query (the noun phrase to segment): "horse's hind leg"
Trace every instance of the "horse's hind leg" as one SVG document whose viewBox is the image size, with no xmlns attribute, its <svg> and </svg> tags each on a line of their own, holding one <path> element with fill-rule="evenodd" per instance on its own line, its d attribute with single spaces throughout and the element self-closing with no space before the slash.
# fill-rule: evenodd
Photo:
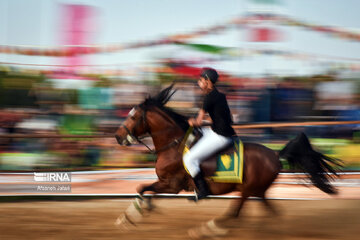
<svg viewBox="0 0 360 240">
<path fill-rule="evenodd" d="M 227 211 L 225 215 L 226 218 L 237 218 L 239 215 L 240 211 L 242 208 L 245 202 L 248 198 L 250 195 L 245 191 L 241 193 L 241 198 L 233 200 L 230 207 Z"/>
<path fill-rule="evenodd" d="M 238 217 L 241 209 L 243 208 L 244 204 L 250 195 L 246 191 L 241 193 L 241 198 L 234 199 L 231 203 L 230 206 L 222 217 L 209 221 L 208 224 L 213 223 L 208 226 L 210 232 L 214 232 L 216 233 L 220 231 L 222 233 L 220 234 L 227 232 L 228 228 L 232 225 L 233 220 Z M 214 225 L 217 227 L 212 227 L 210 226 Z"/>
<path fill-rule="evenodd" d="M 273 204 L 265 197 L 265 193 L 262 193 L 260 197 L 262 202 L 266 208 L 272 215 L 277 216 L 279 215 L 279 212 Z"/>
</svg>

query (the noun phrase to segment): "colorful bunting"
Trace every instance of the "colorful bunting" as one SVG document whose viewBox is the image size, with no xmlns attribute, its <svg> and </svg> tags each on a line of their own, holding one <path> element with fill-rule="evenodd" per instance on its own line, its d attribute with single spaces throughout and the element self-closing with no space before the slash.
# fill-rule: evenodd
<svg viewBox="0 0 360 240">
<path fill-rule="evenodd" d="M 260 24 L 264 21 L 268 21 L 274 23 L 282 25 L 301 27 L 310 30 L 322 33 L 326 33 L 329 36 L 356 41 L 360 41 L 360 33 L 356 32 L 350 32 L 349 30 L 332 27 L 306 23 L 282 16 L 273 14 L 261 15 L 254 14 L 252 15 L 240 18 L 235 18 L 225 23 L 198 30 L 188 33 L 172 35 L 166 37 L 162 39 L 126 44 L 103 45 L 97 46 L 77 46 L 74 48 L 54 48 L 50 49 L 39 47 L 35 48 L 31 47 L 7 46 L 0 46 L 0 53 L 25 55 L 34 56 L 41 56 L 64 57 L 74 56 L 88 54 L 94 54 L 116 52 L 128 49 L 134 49 L 162 45 L 177 43 L 179 41 L 184 41 L 203 36 L 218 33 L 236 27 L 241 27 L 249 25 L 256 25 Z M 274 29 L 260 27 L 260 28 L 254 30 L 255 38 L 256 41 L 275 41 L 277 36 Z M 207 49 L 210 51 L 221 51 L 221 49 Z M 194 48 L 198 47 L 201 48 L 201 46 L 194 46 Z M 263 2 L 267 0 L 259 0 Z"/>
</svg>

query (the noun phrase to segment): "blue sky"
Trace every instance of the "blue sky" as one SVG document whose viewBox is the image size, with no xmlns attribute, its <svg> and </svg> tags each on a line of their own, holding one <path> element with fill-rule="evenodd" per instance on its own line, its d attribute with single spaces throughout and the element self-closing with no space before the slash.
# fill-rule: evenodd
<svg viewBox="0 0 360 240">
<path fill-rule="evenodd" d="M 0 21 L 3 25 L 0 29 L 0 45 L 13 45 L 56 46 L 61 45 L 60 23 L 61 19 L 59 8 L 60 4 L 84 4 L 94 6 L 98 11 L 98 26 L 92 44 L 128 43 L 150 39 L 157 39 L 171 34 L 182 33 L 224 22 L 238 16 L 244 15 L 252 6 L 250 0 L 184 0 L 180 1 L 162 0 L 105 0 L 101 1 L 91 0 L 74 1 L 56 0 L 1 0 L 0 5 Z M 223 46 L 249 48 L 266 48 L 335 56 L 357 58 L 360 53 L 360 42 L 354 42 L 327 36 L 321 33 L 294 27 L 281 26 L 277 28 L 285 35 L 285 41 L 274 43 L 255 43 L 246 41 L 248 32 L 244 30 L 232 30 L 219 35 L 212 35 L 191 40 L 197 43 L 213 44 Z M 283 13 L 296 19 L 316 24 L 342 27 L 360 32 L 360 21 L 358 11 L 360 7 L 360 1 L 352 0 L 283 0 L 280 6 Z M 228 61 L 213 63 L 213 67 L 229 72 L 248 75 L 269 73 L 298 74 L 298 75 L 316 73 L 322 70 L 322 64 L 316 61 L 303 61 L 289 60 L 274 56 L 257 56 L 244 59 L 232 59 Z M 169 46 L 163 47 L 137 49 L 108 54 L 91 55 L 86 57 L 86 64 L 118 64 L 123 68 L 137 66 L 157 58 L 170 56 L 188 58 L 198 57 L 198 53 L 178 47 Z M 0 62 L 7 62 L 46 64 L 62 64 L 63 62 L 57 58 L 10 55 L 0 54 Z"/>
</svg>

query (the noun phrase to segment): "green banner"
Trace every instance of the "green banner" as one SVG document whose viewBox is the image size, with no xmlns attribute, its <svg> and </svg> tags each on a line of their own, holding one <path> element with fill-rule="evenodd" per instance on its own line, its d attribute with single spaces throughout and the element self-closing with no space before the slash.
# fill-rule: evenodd
<svg viewBox="0 0 360 240">
<path fill-rule="evenodd" d="M 178 43 L 176 44 L 181 45 L 195 49 L 199 51 L 216 54 L 220 54 L 224 52 L 230 48 L 217 46 L 212 45 L 202 44 L 184 43 Z"/>
</svg>

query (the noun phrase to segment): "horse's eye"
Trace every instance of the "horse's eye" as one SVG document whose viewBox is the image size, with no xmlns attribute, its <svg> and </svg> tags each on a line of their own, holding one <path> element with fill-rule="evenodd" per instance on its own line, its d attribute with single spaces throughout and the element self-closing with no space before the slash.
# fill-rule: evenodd
<svg viewBox="0 0 360 240">
<path fill-rule="evenodd" d="M 132 116 L 129 118 L 135 121 L 136 120 L 134 116 Z"/>
</svg>

